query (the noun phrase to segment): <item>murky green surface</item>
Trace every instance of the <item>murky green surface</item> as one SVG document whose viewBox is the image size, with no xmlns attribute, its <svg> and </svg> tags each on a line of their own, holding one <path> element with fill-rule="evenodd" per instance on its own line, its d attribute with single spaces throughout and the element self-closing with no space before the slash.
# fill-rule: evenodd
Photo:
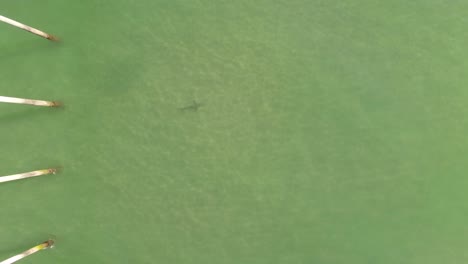
<svg viewBox="0 0 468 264">
<path fill-rule="evenodd" d="M 468 115 L 466 9 L 468 5 L 458 1 L 392 1 L 384 4 L 373 1 L 218 1 L 90 1 L 1 1 L 0 13 L 58 35 L 63 41 L 57 45 L 3 24 L 0 28 L 0 95 L 62 100 L 66 107 L 60 110 L 0 104 L 0 176 L 58 165 L 64 166 L 63 174 L 0 185 L 0 258 L 6 258 L 47 239 L 51 233 L 58 239 L 56 248 L 26 259 L 22 263 L 443 263 L 460 263 L 468 261 L 466 226 Z M 202 104 L 197 110 L 189 108 L 193 101 Z"/>
</svg>

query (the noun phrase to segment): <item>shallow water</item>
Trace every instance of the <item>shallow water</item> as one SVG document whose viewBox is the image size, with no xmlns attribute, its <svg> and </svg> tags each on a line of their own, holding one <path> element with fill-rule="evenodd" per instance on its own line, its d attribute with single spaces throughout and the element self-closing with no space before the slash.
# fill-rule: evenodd
<svg viewBox="0 0 468 264">
<path fill-rule="evenodd" d="M 47 109 L 0 104 L 0 176 L 60 165 L 65 168 L 61 174 L 0 185 L 0 258 L 8 257 L 47 239 L 52 234 L 57 237 L 57 247 L 24 261 L 32 263 L 416 263 L 466 262 L 465 206 L 467 134 L 466 43 L 466 4 L 435 1 L 392 1 L 388 3 L 327 1 L 123 1 L 2 1 L 0 13 L 59 36 L 63 42 L 51 43 L 6 25 L 0 25 L 0 95 L 64 101 L 64 109 Z M 201 104 L 193 112 L 193 102 Z"/>
</svg>

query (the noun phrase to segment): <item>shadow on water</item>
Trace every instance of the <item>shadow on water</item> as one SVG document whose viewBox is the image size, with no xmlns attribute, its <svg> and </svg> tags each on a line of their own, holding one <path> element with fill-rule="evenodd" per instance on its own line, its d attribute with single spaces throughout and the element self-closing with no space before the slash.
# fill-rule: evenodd
<svg viewBox="0 0 468 264">
<path fill-rule="evenodd" d="M 25 109 L 20 110 L 16 110 L 12 112 L 5 113 L 7 111 L 2 111 L 3 113 L 0 113 L 0 125 L 4 125 L 9 124 L 16 122 L 21 122 L 28 119 L 32 119 L 45 115 L 50 115 L 52 111 L 53 112 L 58 110 L 60 109 L 52 108 L 35 107 L 25 106 Z"/>
<path fill-rule="evenodd" d="M 17 59 L 19 60 L 23 58 L 23 57 L 27 57 L 36 54 L 42 53 L 46 53 L 53 50 L 60 43 L 54 43 L 50 41 L 41 39 L 31 39 L 31 40 L 20 42 L 20 43 L 4 45 L 0 46 L 0 66 L 7 60 Z"/>
</svg>

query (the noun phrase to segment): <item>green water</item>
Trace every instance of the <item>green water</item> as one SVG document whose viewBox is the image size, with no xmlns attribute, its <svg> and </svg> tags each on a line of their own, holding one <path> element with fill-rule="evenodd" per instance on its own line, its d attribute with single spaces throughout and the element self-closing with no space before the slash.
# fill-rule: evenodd
<svg viewBox="0 0 468 264">
<path fill-rule="evenodd" d="M 64 101 L 65 109 L 49 109 L 0 104 L 0 176 L 59 165 L 64 166 L 64 173 L 0 185 L 0 260 L 12 256 L 55 234 L 58 246 L 26 259 L 21 263 L 391 263 L 462 263 L 468 261 L 466 222 L 468 218 L 466 165 L 468 116 L 466 11 L 468 4 L 461 1 L 446 2 L 433 0 L 376 2 L 362 0 L 347 2 L 333 0 L 251 1 L 160 1 L 92 0 L 1 1 L 0 13 L 60 36 L 62 43 L 54 44 L 9 26 L 0 24 L 0 95 Z M 198 109 L 181 110 L 194 102 L 202 104 Z"/>
</svg>

